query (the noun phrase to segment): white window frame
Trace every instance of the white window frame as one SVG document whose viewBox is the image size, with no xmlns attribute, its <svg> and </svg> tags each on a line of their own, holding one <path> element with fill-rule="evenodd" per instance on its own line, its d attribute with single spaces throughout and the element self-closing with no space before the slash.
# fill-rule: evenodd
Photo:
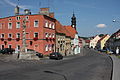
<svg viewBox="0 0 120 80">
<path fill-rule="evenodd" d="M 12 38 L 12 34 L 13 33 L 9 33 L 8 36 L 9 37 L 7 38 Z M 11 34 L 11 37 L 10 36 L 10 34 Z"/>
<path fill-rule="evenodd" d="M 39 38 L 39 33 L 38 32 L 34 32 L 34 36 L 35 38 L 35 33 L 37 33 L 38 35 L 37 39 L 38 38 Z"/>
<path fill-rule="evenodd" d="M 8 46 L 9 49 L 11 45 L 11 49 L 12 47 L 12 45 L 10 43 Z"/>
<path fill-rule="evenodd" d="M 3 43 L 1 46 L 1 49 L 3 49 L 2 47 L 3 45 L 5 49 L 5 45 Z"/>
<path fill-rule="evenodd" d="M 20 28 L 20 22 L 16 22 L 16 28 Z M 18 23 L 19 23 L 19 24 L 18 25 Z"/>
<path fill-rule="evenodd" d="M 52 37 L 55 38 L 55 34 L 53 32 Z"/>
<path fill-rule="evenodd" d="M 38 27 L 39 25 L 39 20 L 34 20 L 34 27 Z M 36 21 L 38 21 L 38 24 L 36 26 Z"/>
<path fill-rule="evenodd" d="M 10 21 L 13 19 L 11 18 L 7 19 Z"/>
<path fill-rule="evenodd" d="M 52 36 L 52 34 L 50 32 L 49 35 L 50 39 Z"/>
<path fill-rule="evenodd" d="M 1 35 L 1 39 L 2 38 L 5 38 L 5 34 L 3 32 Z M 4 34 L 4 37 L 3 36 Z"/>
<path fill-rule="evenodd" d="M 53 22 L 52 27 L 52 29 L 55 29 L 55 24 Z"/>
<path fill-rule="evenodd" d="M 45 27 L 48 27 L 48 21 L 45 21 Z"/>
<path fill-rule="evenodd" d="M 17 15 L 16 20 L 20 20 L 20 16 L 18 16 Z"/>
<path fill-rule="evenodd" d="M 16 33 L 16 38 L 20 38 L 21 37 L 17 35 L 21 33 Z"/>
<path fill-rule="evenodd" d="M 49 28 L 52 28 L 52 24 L 50 22 L 49 24 Z"/>
<path fill-rule="evenodd" d="M 50 43 L 48 49 L 49 47 L 49 51 L 53 50 L 52 49 L 52 47 Z"/>
<path fill-rule="evenodd" d="M 29 16 L 25 16 L 25 19 L 28 20 L 29 18 Z"/>
<path fill-rule="evenodd" d="M 12 29 L 12 22 L 9 22 L 8 25 L 8 29 Z M 10 24 L 11 24 L 11 25 L 10 26 Z"/>
<path fill-rule="evenodd" d="M 45 51 L 47 52 L 49 48 L 48 49 L 48 45 L 45 45 Z"/>
<path fill-rule="evenodd" d="M 48 38 L 49 37 L 49 33 L 45 33 L 45 37 Z"/>
</svg>

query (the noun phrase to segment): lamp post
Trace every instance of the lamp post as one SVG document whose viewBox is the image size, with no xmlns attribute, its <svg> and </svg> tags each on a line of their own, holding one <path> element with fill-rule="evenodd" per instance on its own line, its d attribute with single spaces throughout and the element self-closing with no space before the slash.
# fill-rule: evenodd
<svg viewBox="0 0 120 80">
<path fill-rule="evenodd" d="M 116 51 L 119 45 L 120 44 L 116 43 L 117 36 L 115 34 L 114 39 L 113 45 L 114 47 L 114 51 Z M 120 20 L 118 20 L 114 19 L 113 22 L 115 22 L 120 23 Z M 119 27 L 118 31 L 120 29 Z"/>
</svg>

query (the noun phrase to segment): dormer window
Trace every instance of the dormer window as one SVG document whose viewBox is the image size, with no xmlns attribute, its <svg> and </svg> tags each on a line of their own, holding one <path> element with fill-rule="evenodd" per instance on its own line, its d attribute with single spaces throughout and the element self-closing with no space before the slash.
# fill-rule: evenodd
<svg viewBox="0 0 120 80">
<path fill-rule="evenodd" d="M 20 20 L 20 17 L 18 16 L 17 15 L 16 20 Z"/>
<path fill-rule="evenodd" d="M 45 21 L 45 27 L 48 27 L 48 21 Z"/>
</svg>

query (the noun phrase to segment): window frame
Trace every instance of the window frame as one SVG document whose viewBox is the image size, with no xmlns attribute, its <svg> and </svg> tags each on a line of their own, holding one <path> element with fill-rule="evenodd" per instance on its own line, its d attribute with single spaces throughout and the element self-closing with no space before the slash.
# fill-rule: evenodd
<svg viewBox="0 0 120 80">
<path fill-rule="evenodd" d="M 34 20 L 34 28 L 35 27 L 39 27 L 39 20 Z M 36 25 L 36 23 L 35 22 L 38 21 L 37 26 Z"/>
<path fill-rule="evenodd" d="M 17 29 L 20 28 L 20 22 L 16 22 L 16 27 Z M 19 23 L 19 24 L 18 25 L 18 23 Z"/>
<path fill-rule="evenodd" d="M 38 37 L 37 35 L 37 38 L 39 38 L 39 34 L 40 33 L 36 32 L 34 32 L 34 38 L 36 38 L 36 36 L 35 33 L 37 33 Z"/>
<path fill-rule="evenodd" d="M 12 29 L 12 22 L 9 22 L 8 25 L 8 29 Z M 10 24 L 11 24 L 11 25 L 10 26 Z"/>
</svg>

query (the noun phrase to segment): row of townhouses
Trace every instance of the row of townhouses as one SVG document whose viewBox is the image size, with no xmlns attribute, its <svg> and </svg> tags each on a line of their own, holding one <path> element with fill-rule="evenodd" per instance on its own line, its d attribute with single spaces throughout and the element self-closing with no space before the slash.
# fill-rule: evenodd
<svg viewBox="0 0 120 80">
<path fill-rule="evenodd" d="M 89 39 L 84 39 L 82 40 L 82 44 L 83 46 L 87 46 L 87 47 L 100 50 L 105 49 L 111 50 L 111 51 L 115 52 L 117 48 L 120 49 L 120 28 L 119 30 L 111 35 L 111 36 L 107 34 L 100 36 L 101 35 L 97 35 L 93 37 L 87 38 Z M 84 43 L 84 44 L 83 45 L 83 43 Z"/>
<path fill-rule="evenodd" d="M 74 12 L 71 20 L 71 25 L 69 26 L 65 26 L 61 24 L 58 20 L 54 18 L 54 13 L 49 11 L 49 8 L 40 8 L 40 12 L 37 14 L 31 14 L 30 10 L 29 9 L 25 9 L 24 12 L 26 13 L 22 14 L 19 14 L 19 6 L 16 6 L 15 11 L 15 16 L 11 16 L 2 18 L 0 18 L 0 49 L 7 48 L 13 48 L 18 51 L 20 51 L 22 47 L 26 44 L 26 49 L 31 49 L 36 51 L 45 55 L 47 55 L 50 53 L 55 52 L 59 52 L 63 54 L 63 55 L 67 55 L 76 54 L 80 53 L 80 48 L 78 34 L 76 28 L 76 18 Z"/>
</svg>

